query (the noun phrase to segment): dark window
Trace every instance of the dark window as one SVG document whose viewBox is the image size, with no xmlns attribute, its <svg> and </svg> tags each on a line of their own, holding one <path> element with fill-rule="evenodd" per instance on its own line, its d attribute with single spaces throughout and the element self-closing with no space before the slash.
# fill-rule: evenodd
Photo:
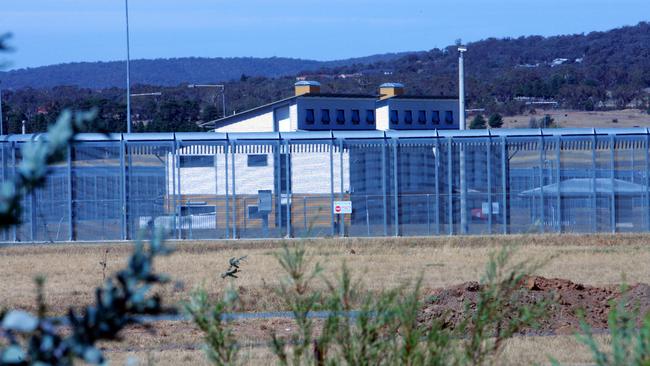
<svg viewBox="0 0 650 366">
<path fill-rule="evenodd" d="M 330 114 L 328 109 L 322 109 L 321 112 L 321 122 L 324 124 L 329 124 L 330 122 Z"/>
<path fill-rule="evenodd" d="M 258 219 L 262 218 L 262 217 L 259 212 L 259 207 L 256 205 L 248 205 L 247 208 L 248 219 Z"/>
<path fill-rule="evenodd" d="M 315 121 L 315 116 L 314 109 L 306 109 L 306 111 L 305 120 L 306 124 L 313 125 Z"/>
<path fill-rule="evenodd" d="M 399 122 L 399 114 L 397 110 L 391 110 L 390 113 L 390 122 L 393 124 L 398 124 Z"/>
<path fill-rule="evenodd" d="M 337 124 L 345 124 L 345 111 L 342 109 L 337 109 L 337 113 L 336 120 Z"/>
<path fill-rule="evenodd" d="M 360 122 L 360 112 L 358 109 L 354 109 L 353 111 L 352 109 L 351 121 L 353 124 L 358 125 Z"/>
<path fill-rule="evenodd" d="M 375 111 L 373 110 L 366 110 L 366 122 L 369 124 L 373 125 L 375 122 Z"/>
<path fill-rule="evenodd" d="M 453 124 L 454 120 L 453 115 L 453 111 L 446 111 L 445 114 L 445 122 L 448 124 Z"/>
<path fill-rule="evenodd" d="M 426 111 L 424 110 L 420 110 L 418 113 L 418 122 L 421 124 L 426 124 L 427 120 L 426 119 Z"/>
<path fill-rule="evenodd" d="M 404 120 L 406 124 L 412 124 L 413 120 L 413 115 L 411 110 L 406 110 L 405 113 Z"/>
<path fill-rule="evenodd" d="M 268 155 L 262 154 L 249 154 L 247 157 L 247 166 L 250 167 L 263 167 L 268 165 L 267 156 Z"/>
<path fill-rule="evenodd" d="M 438 125 L 440 122 L 440 112 L 438 111 L 432 111 L 432 120 L 433 124 Z"/>
<path fill-rule="evenodd" d="M 203 205 L 195 205 L 191 206 L 181 206 L 181 215 L 183 216 L 196 215 L 207 215 L 211 214 L 215 215 L 216 214 L 216 210 L 215 206 Z"/>
<path fill-rule="evenodd" d="M 214 167 L 214 156 L 186 155 L 181 155 L 179 158 L 180 167 L 183 168 L 207 167 Z"/>
</svg>

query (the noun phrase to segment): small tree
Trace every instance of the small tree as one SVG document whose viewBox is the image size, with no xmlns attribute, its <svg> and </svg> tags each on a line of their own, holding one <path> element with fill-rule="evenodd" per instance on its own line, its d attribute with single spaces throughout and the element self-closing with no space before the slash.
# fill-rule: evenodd
<svg viewBox="0 0 650 366">
<path fill-rule="evenodd" d="M 498 113 L 493 113 L 489 118 L 489 119 L 488 123 L 491 128 L 501 128 L 503 124 L 503 120 L 502 116 Z"/>
<path fill-rule="evenodd" d="M 470 129 L 485 129 L 486 127 L 486 121 L 484 117 L 480 114 L 477 114 L 473 119 L 470 125 Z"/>
</svg>

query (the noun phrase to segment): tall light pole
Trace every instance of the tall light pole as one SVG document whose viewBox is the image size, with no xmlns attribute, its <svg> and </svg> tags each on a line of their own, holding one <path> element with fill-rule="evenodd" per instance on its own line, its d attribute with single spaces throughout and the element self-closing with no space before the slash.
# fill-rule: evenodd
<svg viewBox="0 0 650 366">
<path fill-rule="evenodd" d="M 460 171 L 460 224 L 461 234 L 468 234 L 467 215 L 467 192 L 465 154 L 464 144 L 461 143 L 460 148 L 460 163 L 459 165 Z M 468 49 L 464 46 L 458 46 L 459 56 L 459 130 L 466 130 L 465 111 L 465 102 L 464 79 L 464 53 Z"/>
<path fill-rule="evenodd" d="M 226 111 L 225 90 L 225 85 L 221 84 L 190 84 L 189 83 L 188 88 L 216 88 L 220 90 L 222 95 L 222 109 L 223 117 L 226 117 Z"/>
<path fill-rule="evenodd" d="M 465 103 L 464 80 L 464 53 L 468 49 L 464 46 L 458 46 L 459 56 L 459 130 L 466 130 L 465 115 Z"/>
<path fill-rule="evenodd" d="M 127 133 L 131 133 L 131 108 L 130 101 L 131 97 L 130 92 L 130 48 L 129 25 L 128 4 L 128 0 L 125 0 L 125 7 L 126 29 L 126 49 L 127 55 L 126 64 L 126 77 L 127 111 Z"/>
</svg>

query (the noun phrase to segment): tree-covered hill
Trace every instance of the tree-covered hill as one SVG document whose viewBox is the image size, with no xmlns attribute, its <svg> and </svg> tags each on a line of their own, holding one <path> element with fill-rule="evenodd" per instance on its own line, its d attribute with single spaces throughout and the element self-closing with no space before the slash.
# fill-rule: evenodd
<svg viewBox="0 0 650 366">
<path fill-rule="evenodd" d="M 134 93 L 161 91 L 162 96 L 132 99 L 135 131 L 174 131 L 197 130 L 196 122 L 210 120 L 223 116 L 219 95 L 212 89 L 189 89 L 187 83 L 224 81 L 228 115 L 292 95 L 297 76 L 321 81 L 323 92 L 350 93 L 375 93 L 382 82 L 403 82 L 408 94 L 457 95 L 457 70 L 458 54 L 454 45 L 425 52 L 383 55 L 333 62 L 322 62 L 288 59 L 234 59 L 222 60 L 192 59 L 135 61 L 132 73 Z M 579 110 L 598 110 L 636 108 L 650 111 L 650 23 L 642 22 L 635 26 L 628 26 L 604 32 L 548 37 L 535 36 L 501 39 L 491 38 L 469 44 L 466 56 L 467 94 L 467 108 L 484 108 L 487 115 L 496 112 L 506 115 L 520 114 L 536 108 L 538 103 L 554 103 L 557 107 Z M 66 86 L 3 89 L 3 109 L 6 131 L 19 132 L 21 120 L 27 120 L 28 132 L 43 131 L 63 107 L 99 107 L 99 118 L 93 129 L 123 132 L 125 125 L 125 91 L 123 87 L 124 63 L 103 63 L 115 71 L 87 71 L 95 82 L 118 86 L 109 88 Z M 0 76 L 4 88 L 11 84 L 11 76 L 23 73 L 38 82 L 53 81 L 63 67 L 72 67 L 69 77 L 76 73 L 84 74 L 70 64 L 53 67 L 51 75 L 46 68 L 33 69 L 43 74 L 15 71 Z M 59 84 L 76 84 L 70 81 Z"/>
<path fill-rule="evenodd" d="M 269 77 L 293 75 L 303 71 L 315 70 L 325 67 L 335 67 L 368 64 L 381 61 L 389 61 L 402 57 L 406 53 L 390 53 L 386 54 L 332 61 L 319 61 L 279 57 L 263 58 L 244 57 L 228 58 L 201 58 L 195 57 L 146 60 L 131 60 L 131 75 L 133 84 L 145 84 L 163 86 L 174 86 L 184 83 L 204 83 L 221 82 L 239 79 L 243 75 Z M 4 88 L 50 88 L 58 86 L 75 86 L 94 89 L 116 87 L 123 87 L 125 83 L 125 61 L 112 61 L 110 62 L 80 62 L 14 70 L 0 73 L 0 77 Z"/>
</svg>

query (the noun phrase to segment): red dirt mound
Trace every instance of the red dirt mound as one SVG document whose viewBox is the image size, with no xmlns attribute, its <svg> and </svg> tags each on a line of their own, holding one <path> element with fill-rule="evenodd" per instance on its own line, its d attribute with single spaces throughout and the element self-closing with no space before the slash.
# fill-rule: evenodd
<svg viewBox="0 0 650 366">
<path fill-rule="evenodd" d="M 547 317 L 541 320 L 539 329 L 527 329 L 522 333 L 563 334 L 570 334 L 578 330 L 580 321 L 579 312 L 583 311 L 586 322 L 595 330 L 602 330 L 607 329 L 607 321 L 611 300 L 618 300 L 622 295 L 619 286 L 594 287 L 575 283 L 562 279 L 549 279 L 541 277 L 527 277 L 522 284 L 522 294 L 518 298 L 518 305 L 529 305 L 544 300 L 549 300 L 551 304 Z M 435 320 L 442 321 L 443 327 L 456 327 L 465 317 L 466 303 L 471 311 L 475 308 L 477 298 L 481 285 L 476 282 L 468 282 L 453 287 L 431 290 L 420 314 L 419 321 L 425 326 Z M 637 284 L 630 287 L 625 297 L 627 306 L 638 306 L 641 314 L 647 313 L 650 309 L 650 286 L 646 284 Z"/>
</svg>

